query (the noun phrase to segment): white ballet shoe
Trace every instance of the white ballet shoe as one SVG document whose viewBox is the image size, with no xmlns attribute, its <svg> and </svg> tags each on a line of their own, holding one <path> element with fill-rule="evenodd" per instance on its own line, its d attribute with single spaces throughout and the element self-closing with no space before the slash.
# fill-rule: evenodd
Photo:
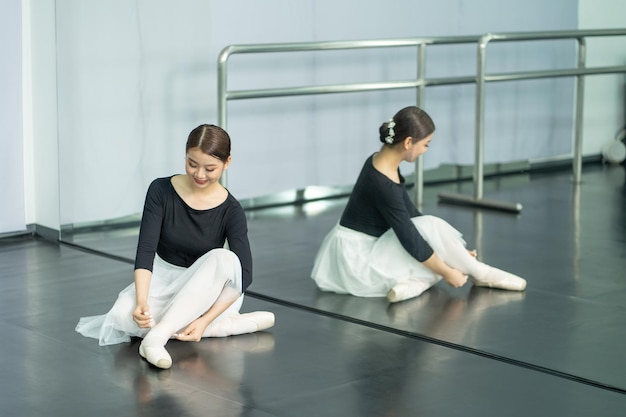
<svg viewBox="0 0 626 417">
<path fill-rule="evenodd" d="M 396 284 L 391 288 L 387 294 L 387 298 L 389 302 L 393 303 L 416 297 L 420 295 L 430 287 L 429 283 L 418 281 L 404 281 Z"/>
<path fill-rule="evenodd" d="M 475 286 L 516 291 L 524 291 L 527 285 L 526 280 L 513 274 L 491 266 L 483 279 L 478 279 L 474 277 L 469 277 Z"/>
<path fill-rule="evenodd" d="M 204 336 L 209 337 L 224 337 L 243 334 L 252 333 L 270 328 L 274 325 L 275 318 L 273 313 L 264 311 L 256 311 L 258 312 L 245 313 L 219 319 L 209 325 L 205 331 Z"/>
<path fill-rule="evenodd" d="M 162 369 L 169 369 L 172 365 L 172 361 L 171 357 L 167 351 L 164 346 L 158 346 L 152 347 L 146 346 L 142 343 L 139 347 L 139 354 L 150 363 L 155 366 Z"/>
<path fill-rule="evenodd" d="M 265 330 L 274 326 L 275 322 L 275 316 L 273 313 L 265 311 L 258 311 L 254 312 L 240 314 L 239 318 L 245 319 L 253 322 L 256 326 L 256 331 L 260 331 Z"/>
</svg>

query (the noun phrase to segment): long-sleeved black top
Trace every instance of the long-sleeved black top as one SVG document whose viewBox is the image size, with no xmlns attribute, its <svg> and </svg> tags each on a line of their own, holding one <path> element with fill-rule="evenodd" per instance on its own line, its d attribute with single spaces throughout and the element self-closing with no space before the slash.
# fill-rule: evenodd
<svg viewBox="0 0 626 417">
<path fill-rule="evenodd" d="M 426 260 L 433 254 L 433 250 L 420 234 L 410 218 L 422 215 L 411 201 L 405 187 L 405 180 L 399 172 L 400 184 L 396 183 L 380 172 L 376 170 L 370 156 L 366 161 L 357 180 L 345 209 L 340 220 L 340 225 L 372 236 L 379 237 L 388 230 L 392 228 L 406 251 L 417 260 L 421 262 Z"/>
<path fill-rule="evenodd" d="M 229 249 L 238 256 L 242 267 L 242 287 L 244 291 L 252 283 L 252 259 L 247 232 L 247 222 L 244 211 L 239 202 L 229 193 L 227 199 L 217 207 L 206 210 L 197 210 L 188 206 L 176 192 L 171 182 L 171 177 L 155 179 L 149 186 L 145 201 L 135 261 L 135 269 L 143 268 L 152 271 L 155 253 L 169 263 L 179 266 L 188 267 L 210 250 L 223 247 L 227 239 Z"/>
</svg>

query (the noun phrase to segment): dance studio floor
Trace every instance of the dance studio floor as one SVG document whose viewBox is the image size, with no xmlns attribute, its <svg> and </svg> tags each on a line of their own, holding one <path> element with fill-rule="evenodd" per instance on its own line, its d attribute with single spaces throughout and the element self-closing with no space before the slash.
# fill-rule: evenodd
<svg viewBox="0 0 626 417">
<path fill-rule="evenodd" d="M 570 171 L 513 175 L 485 181 L 485 198 L 522 203 L 521 215 L 438 203 L 438 191 L 457 191 L 472 195 L 472 183 L 426 186 L 423 212 L 444 218 L 462 232 L 470 248 L 477 248 L 481 260 L 526 277 L 529 288 L 522 294 L 470 286 L 454 289 L 440 283 L 416 299 L 390 305 L 382 298 L 363 298 L 319 292 L 309 276 L 317 247 L 341 214 L 345 199 L 310 203 L 305 205 L 249 211 L 249 229 L 254 259 L 255 279 L 241 311 L 268 310 L 276 314 L 276 326 L 266 332 L 192 343 L 172 341 L 167 345 L 175 364 L 165 372 L 151 367 L 137 355 L 138 342 L 103 347 L 73 331 L 79 317 L 107 312 L 119 290 L 132 281 L 132 264 L 137 236 L 135 229 L 103 231 L 80 235 L 59 244 L 31 237 L 0 238 L 0 331 L 3 335 L 0 353 L 0 416 L 89 416 L 333 417 L 436 416 L 626 416 L 626 190 L 624 166 L 584 165 L 582 185 L 572 185 Z"/>
</svg>

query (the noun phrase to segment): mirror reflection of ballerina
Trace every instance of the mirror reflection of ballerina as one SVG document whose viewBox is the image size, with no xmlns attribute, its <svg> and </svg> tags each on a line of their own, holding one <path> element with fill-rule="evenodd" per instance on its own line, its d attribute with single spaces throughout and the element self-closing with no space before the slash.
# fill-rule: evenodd
<svg viewBox="0 0 626 417">
<path fill-rule="evenodd" d="M 182 341 L 198 341 L 204 337 L 220 337 L 254 332 L 272 327 L 274 323 L 274 314 L 270 312 L 239 313 L 245 291 L 252 282 L 252 259 L 247 232 L 247 221 L 242 207 L 232 194 L 220 184 L 219 179 L 231 162 L 231 142 L 228 133 L 217 126 L 204 124 L 190 131 L 186 145 L 185 174 L 155 179 L 148 188 L 142 217 L 135 262 L 134 283 L 121 291 L 116 302 L 107 314 L 81 318 L 76 328 L 79 333 L 99 340 L 100 345 L 116 344 L 129 341 L 132 335 L 144 338 L 139 347 L 139 354 L 153 365 L 165 369 L 171 367 L 172 359 L 164 346 L 172 337 Z"/>
<path fill-rule="evenodd" d="M 401 161 L 412 162 L 427 151 L 432 140 L 435 127 L 429 115 L 418 107 L 410 106 L 401 110 L 390 120 L 382 124 L 379 130 L 382 145 L 379 151 L 367 159 L 358 178 L 339 222 L 325 238 L 317 254 L 311 276 L 321 290 L 367 297 L 386 297 L 392 303 L 418 296 L 443 278 L 448 285 L 457 288 L 463 286 L 469 277 L 474 285 L 522 292 L 526 287 L 526 281 L 520 277 L 478 261 L 476 252 L 467 250 L 461 233 L 441 218 L 420 213 L 411 201 L 405 187 L 405 181 L 399 170 Z"/>
</svg>

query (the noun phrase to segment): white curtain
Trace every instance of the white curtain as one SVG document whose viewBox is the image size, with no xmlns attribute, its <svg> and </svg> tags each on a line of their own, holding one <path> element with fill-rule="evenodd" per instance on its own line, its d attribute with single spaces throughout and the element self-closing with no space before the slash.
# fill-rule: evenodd
<svg viewBox="0 0 626 417">
<path fill-rule="evenodd" d="M 0 233 L 8 233 L 26 231 L 25 218 L 23 145 L 22 134 L 22 87 L 21 20 L 21 2 L 17 0 L 8 0 L 3 3 L 0 15 L 0 55 L 2 63 L 0 67 L 0 196 Z"/>
<path fill-rule="evenodd" d="M 348 1 L 322 0 L 212 1 L 122 0 L 57 0 L 57 16 L 61 225 L 117 218 L 140 212 L 147 184 L 155 177 L 184 172 L 184 143 L 190 129 L 201 123 L 216 123 L 216 63 L 219 52 L 229 44 L 375 39 L 429 36 L 477 35 L 481 33 L 575 29 L 577 24 L 577 6 L 568 0 L 515 2 L 447 0 Z M 416 103 L 413 90 L 234 101 L 229 104 L 228 130 L 233 140 L 233 159 L 228 178 L 229 190 L 240 199 L 313 185 L 345 185 L 353 183 L 365 157 L 379 148 L 377 128 L 400 108 Z M 486 162 L 496 162 L 547 157 L 571 153 L 573 83 L 572 79 L 553 79 L 488 85 L 486 107 Z M 240 89 L 408 79 L 416 74 L 416 52 L 410 49 L 236 56 L 230 64 L 229 89 Z M 474 85 L 428 88 L 425 107 L 438 125 L 434 143 L 425 159 L 426 169 L 444 163 L 472 164 L 474 141 Z M 495 45 L 489 54 L 489 71 L 515 71 L 525 69 L 548 69 L 572 66 L 575 61 L 574 43 L 560 42 Z M 428 77 L 475 74 L 475 46 L 452 46 L 428 50 Z"/>
</svg>

